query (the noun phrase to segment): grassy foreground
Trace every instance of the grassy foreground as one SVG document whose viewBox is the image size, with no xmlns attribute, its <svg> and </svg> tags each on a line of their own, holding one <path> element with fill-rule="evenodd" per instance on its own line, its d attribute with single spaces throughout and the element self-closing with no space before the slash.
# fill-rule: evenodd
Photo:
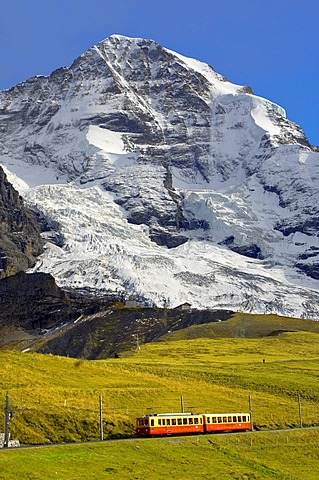
<svg viewBox="0 0 319 480">
<path fill-rule="evenodd" d="M 265 432 L 231 435 L 213 435 L 197 437 L 182 437 L 112 441 L 103 443 L 94 443 L 87 445 L 73 445 L 23 450 L 0 451 L 0 479 L 13 480 L 17 478 L 35 480 L 56 478 L 60 480 L 76 480 L 99 479 L 130 480 L 134 479 L 161 480 L 165 478 L 182 480 L 207 479 L 230 479 L 234 480 L 253 479 L 269 479 L 314 480 L 318 478 L 317 465 L 319 457 L 318 429 L 300 431 L 280 432 Z"/>
<path fill-rule="evenodd" d="M 54 477 L 59 479 L 106 478 L 132 479 L 136 478 L 159 479 L 166 477 L 180 479 L 206 478 L 257 479 L 268 478 L 319 479 L 316 466 L 319 455 L 317 428 L 283 432 L 275 432 L 279 428 L 299 427 L 298 395 L 301 396 L 302 421 L 304 426 L 319 426 L 319 337 L 317 333 L 300 331 L 282 333 L 277 336 L 254 338 L 223 338 L 210 328 L 210 335 L 201 330 L 200 335 L 212 338 L 194 338 L 194 331 L 186 332 L 186 339 L 176 340 L 176 332 L 161 342 L 142 345 L 139 352 L 132 351 L 122 358 L 92 361 L 10 351 L 0 351 L 1 372 L 0 383 L 0 410 L 4 408 L 5 393 L 9 392 L 10 408 L 16 413 L 10 423 L 11 435 L 23 444 L 46 444 L 62 442 L 95 441 L 99 440 L 99 395 L 103 397 L 104 438 L 133 437 L 135 417 L 148 412 L 180 411 L 180 396 L 184 398 L 186 410 L 202 412 L 223 412 L 248 411 L 248 398 L 251 394 L 255 428 L 262 431 L 251 434 L 152 439 L 137 439 L 80 445 L 0 451 L 0 478 L 44 479 Z M 3 431 L 3 415 L 0 415 L 0 432 Z M 237 322 L 236 328 L 244 325 Z"/>
</svg>

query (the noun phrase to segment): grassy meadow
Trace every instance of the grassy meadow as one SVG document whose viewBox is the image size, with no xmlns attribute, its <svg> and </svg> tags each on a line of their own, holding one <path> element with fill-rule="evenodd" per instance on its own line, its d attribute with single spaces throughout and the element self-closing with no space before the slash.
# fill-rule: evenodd
<svg viewBox="0 0 319 480">
<path fill-rule="evenodd" d="M 299 325 L 308 325 L 302 322 L 294 326 L 282 318 L 280 325 L 271 318 L 264 322 L 268 337 L 261 335 L 262 327 L 256 323 L 255 339 L 231 335 L 236 329 L 241 332 L 249 327 L 240 319 L 195 327 L 179 332 L 173 332 L 159 342 L 141 345 L 140 351 L 131 350 L 120 358 L 92 361 L 8 350 L 0 351 L 1 372 L 0 383 L 0 410 L 4 408 L 5 395 L 7 391 L 14 416 L 10 423 L 11 437 L 27 445 L 85 441 L 93 441 L 88 445 L 76 445 L 0 451 L 1 478 L 49 479 L 48 470 L 55 471 L 58 479 L 86 478 L 163 478 L 163 469 L 169 468 L 171 478 L 232 478 L 236 479 L 283 478 L 319 478 L 313 471 L 319 456 L 318 438 L 319 429 L 288 430 L 300 424 L 298 394 L 301 399 L 302 422 L 304 427 L 319 426 L 319 339 L 317 322 L 310 322 L 312 331 L 302 331 Z M 249 395 L 252 399 L 255 433 L 179 438 L 133 439 L 135 416 L 153 412 L 180 411 L 180 397 L 183 396 L 186 411 L 223 413 L 249 411 Z M 120 442 L 95 443 L 99 438 L 99 395 L 103 398 L 104 438 L 131 438 Z M 13 462 L 19 475 L 10 478 Z M 3 415 L 0 415 L 0 432 L 3 431 Z M 84 475 L 85 468 L 90 468 L 90 477 Z M 272 331 L 289 330 L 275 336 Z M 220 329 L 228 329 L 227 339 Z M 280 428 L 287 428 L 287 432 L 275 432 Z"/>
<path fill-rule="evenodd" d="M 302 480 L 318 480 L 317 466 L 319 458 L 318 438 L 319 434 L 318 429 L 277 432 L 262 432 L 243 434 L 233 434 L 145 439 L 137 439 L 91 443 L 82 445 L 48 446 L 50 447 L 0 451 L 0 479 L 7 480 L 25 479 L 32 480 L 44 480 L 55 478 L 59 480 L 79 480 L 98 479 L 131 480 L 135 479 L 160 480 L 164 478 L 183 480 L 205 479 L 210 480 L 257 480 L 261 479 Z"/>
</svg>

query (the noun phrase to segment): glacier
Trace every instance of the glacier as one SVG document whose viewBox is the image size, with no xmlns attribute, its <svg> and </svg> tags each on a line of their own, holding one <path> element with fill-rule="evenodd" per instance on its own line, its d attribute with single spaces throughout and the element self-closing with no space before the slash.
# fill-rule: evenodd
<svg viewBox="0 0 319 480">
<path fill-rule="evenodd" d="M 50 227 L 42 236 L 47 240 L 44 251 L 31 271 L 51 272 L 59 286 L 91 291 L 99 295 L 111 291 L 121 296 L 132 296 L 145 305 L 174 307 L 187 301 L 195 308 L 265 313 L 319 319 L 318 266 L 319 243 L 318 234 L 318 184 L 319 154 L 317 148 L 310 145 L 300 127 L 287 119 L 283 108 L 252 93 L 251 88 L 232 84 L 206 64 L 165 49 L 153 41 L 113 35 L 80 56 L 69 68 L 63 67 L 47 77 L 34 77 L 8 90 L 0 92 L 0 116 L 2 128 L 0 147 L 0 162 L 12 183 L 23 197 L 27 205 L 43 216 Z"/>
</svg>

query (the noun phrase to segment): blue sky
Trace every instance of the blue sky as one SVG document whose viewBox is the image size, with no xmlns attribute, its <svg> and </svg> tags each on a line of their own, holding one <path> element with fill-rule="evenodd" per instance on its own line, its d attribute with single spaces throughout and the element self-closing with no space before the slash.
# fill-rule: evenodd
<svg viewBox="0 0 319 480">
<path fill-rule="evenodd" d="M 319 146 L 319 4 L 317 0 L 192 0 L 8 0 L 0 0 L 0 89 L 8 88 L 34 75 L 47 75 L 57 68 L 70 65 L 75 58 L 93 45 L 115 33 L 134 37 L 151 38 L 166 47 L 177 52 L 206 62 L 234 83 L 251 86 L 255 94 L 268 98 L 286 109 L 288 118 L 296 122 L 303 128 L 311 143 Z"/>
</svg>

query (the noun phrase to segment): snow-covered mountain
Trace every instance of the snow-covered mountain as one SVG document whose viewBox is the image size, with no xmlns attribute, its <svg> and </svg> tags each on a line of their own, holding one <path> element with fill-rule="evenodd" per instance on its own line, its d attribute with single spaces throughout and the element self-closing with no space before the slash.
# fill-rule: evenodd
<svg viewBox="0 0 319 480">
<path fill-rule="evenodd" d="M 114 35 L 90 49 L 74 61 L 70 68 L 61 68 L 47 77 L 36 77 L 0 93 L 0 161 L 10 180 L 23 196 L 27 204 L 44 216 L 54 232 L 46 232 L 48 243 L 34 270 L 52 273 L 59 285 L 91 289 L 99 293 L 110 290 L 124 293 L 158 306 L 175 306 L 186 301 L 199 308 L 223 308 L 253 312 L 268 312 L 319 319 L 319 243 L 318 232 L 319 184 L 319 154 L 316 147 L 312 147 L 299 126 L 287 120 L 283 109 L 269 101 L 253 95 L 250 88 L 232 84 L 206 64 L 169 51 L 151 40 L 135 39 Z"/>
</svg>

